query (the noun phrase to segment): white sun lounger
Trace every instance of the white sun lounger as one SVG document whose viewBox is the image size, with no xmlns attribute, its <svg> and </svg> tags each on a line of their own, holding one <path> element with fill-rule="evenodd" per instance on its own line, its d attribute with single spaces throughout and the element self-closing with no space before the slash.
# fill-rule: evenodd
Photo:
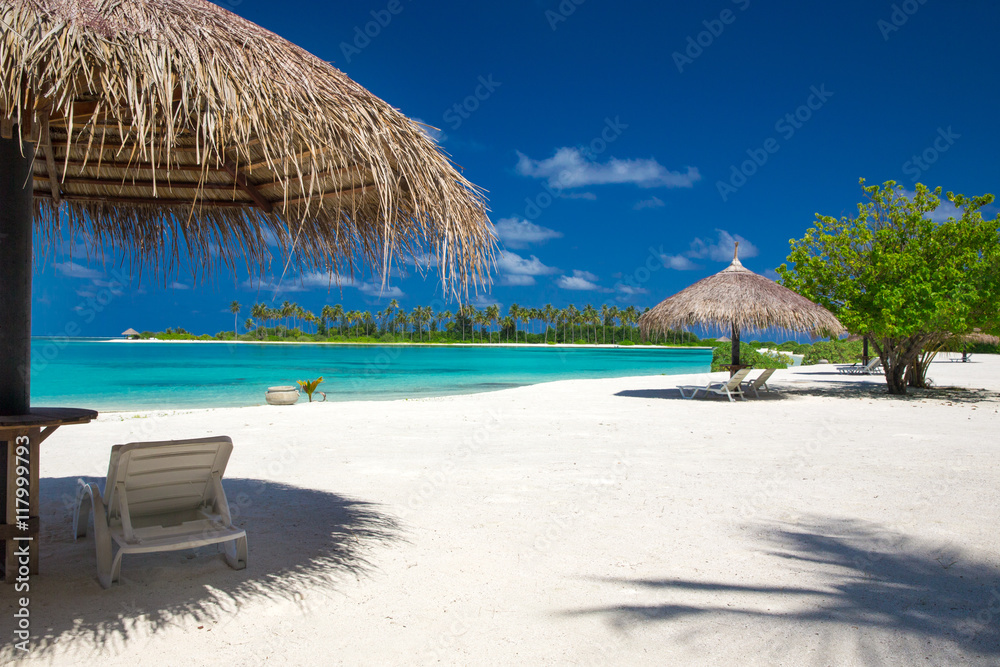
<svg viewBox="0 0 1000 667">
<path fill-rule="evenodd" d="M 703 392 L 706 396 L 711 393 L 728 397 L 730 402 L 735 402 L 735 396 L 745 399 L 741 384 L 749 373 L 751 369 L 745 368 L 740 370 L 735 374 L 726 382 L 710 382 L 705 387 L 687 385 L 678 387 L 682 397 L 686 399 L 693 399 L 699 392 Z M 686 395 L 687 390 L 691 392 L 690 395 Z"/>
<path fill-rule="evenodd" d="M 852 365 L 840 366 L 836 367 L 841 374 L 863 374 L 865 375 L 880 374 L 884 372 L 881 363 L 881 359 L 875 356 L 866 366 L 858 363 Z"/>
<path fill-rule="evenodd" d="M 769 369 L 765 369 L 754 379 L 743 382 L 742 385 L 745 393 L 748 391 L 752 391 L 755 397 L 759 397 L 759 390 L 762 388 L 770 392 L 770 388 L 767 386 L 767 382 L 776 369 L 770 368 Z"/>
<path fill-rule="evenodd" d="M 209 544 L 223 544 L 226 562 L 234 569 L 245 569 L 247 560 L 247 538 L 244 530 L 233 527 L 222 480 L 233 446 L 228 436 L 189 440 L 133 443 L 113 446 L 103 496 L 97 485 L 79 480 L 77 500 L 74 516 L 74 529 L 77 538 L 86 536 L 89 510 L 93 509 L 99 580 L 104 589 L 119 580 L 122 556 L 126 554 L 181 550 Z M 112 540 L 120 546 L 112 560 Z"/>
</svg>

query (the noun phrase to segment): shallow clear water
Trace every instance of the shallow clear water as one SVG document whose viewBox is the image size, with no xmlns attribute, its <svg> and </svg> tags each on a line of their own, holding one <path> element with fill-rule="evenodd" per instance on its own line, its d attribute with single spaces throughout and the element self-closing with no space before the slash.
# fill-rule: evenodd
<svg viewBox="0 0 1000 667">
<path fill-rule="evenodd" d="M 84 407 L 100 410 L 132 410 L 162 408 L 227 407 L 262 405 L 267 386 L 295 385 L 296 381 L 325 377 L 320 389 L 332 401 L 393 399 L 481 392 L 556 380 L 708 372 L 712 350 L 692 348 L 672 349 L 641 347 L 603 348 L 309 345 L 143 343 L 77 341 L 38 338 L 33 341 L 32 405 Z"/>
</svg>

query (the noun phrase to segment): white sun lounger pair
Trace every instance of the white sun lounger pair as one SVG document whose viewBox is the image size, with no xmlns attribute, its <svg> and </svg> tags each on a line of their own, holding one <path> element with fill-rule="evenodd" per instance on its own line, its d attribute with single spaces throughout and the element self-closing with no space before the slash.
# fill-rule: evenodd
<svg viewBox="0 0 1000 667">
<path fill-rule="evenodd" d="M 749 373 L 751 369 L 745 368 L 740 370 L 735 374 L 726 382 L 711 382 L 704 386 L 705 387 L 688 385 L 678 387 L 683 398 L 688 399 L 693 399 L 701 391 L 706 397 L 709 393 L 728 397 L 730 402 L 735 402 L 735 397 L 739 397 L 745 400 L 745 396 L 741 384 Z"/>
<path fill-rule="evenodd" d="M 763 389 L 770 391 L 767 382 L 776 369 L 764 369 L 754 380 L 745 380 L 751 369 L 747 368 L 739 371 L 731 377 L 729 381 L 723 382 L 710 383 L 704 387 L 687 385 L 678 387 L 683 398 L 692 399 L 701 391 L 706 397 L 709 393 L 726 396 L 731 402 L 735 402 L 735 397 L 746 399 L 746 393 L 752 392 L 755 397 L 759 397 L 759 391 Z"/>
<path fill-rule="evenodd" d="M 866 365 L 859 363 L 851 365 L 838 366 L 837 369 L 841 374 L 858 374 L 867 375 L 880 374 L 884 373 L 880 357 L 875 357 Z"/>
<path fill-rule="evenodd" d="M 192 440 L 134 443 L 113 446 L 103 495 L 96 485 L 79 480 L 77 500 L 74 513 L 74 530 L 77 538 L 86 536 L 89 514 L 93 514 L 99 580 L 104 589 L 119 580 L 122 556 L 126 554 L 179 550 L 212 544 L 223 545 L 226 561 L 233 569 L 244 569 L 247 562 L 247 538 L 244 530 L 234 527 L 222 480 L 233 446 L 228 436 Z M 120 546 L 112 559 L 112 540 Z"/>
</svg>

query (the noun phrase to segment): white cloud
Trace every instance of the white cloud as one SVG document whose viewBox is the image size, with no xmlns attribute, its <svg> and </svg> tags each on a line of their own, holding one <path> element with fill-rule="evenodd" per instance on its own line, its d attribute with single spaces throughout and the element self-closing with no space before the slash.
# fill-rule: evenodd
<svg viewBox="0 0 1000 667">
<path fill-rule="evenodd" d="M 277 248 L 284 246 L 291 246 L 293 240 L 286 230 L 282 229 L 280 236 L 275 234 L 270 228 L 264 228 L 262 231 L 262 235 L 267 246 Z"/>
<path fill-rule="evenodd" d="M 572 276 L 561 275 L 556 281 L 556 285 L 562 289 L 582 291 L 610 291 L 596 284 L 598 277 L 594 274 L 586 271 L 578 270 L 574 270 Z"/>
<path fill-rule="evenodd" d="M 780 275 L 773 269 L 768 269 L 763 272 L 763 276 L 772 280 L 776 282 L 780 279 Z"/>
<path fill-rule="evenodd" d="M 67 262 L 53 264 L 56 271 L 67 277 L 72 278 L 96 280 L 104 278 L 102 273 L 71 261 Z"/>
<path fill-rule="evenodd" d="M 746 258 L 758 256 L 759 252 L 756 246 L 740 235 L 734 235 L 724 230 L 716 229 L 717 240 L 696 238 L 691 244 L 691 248 L 687 256 L 695 258 L 707 258 L 719 262 L 732 260 L 736 242 L 740 244 L 740 256 Z"/>
<path fill-rule="evenodd" d="M 936 210 L 929 214 L 929 218 L 935 222 L 943 222 L 951 218 L 960 219 L 963 214 L 962 209 L 958 208 L 951 202 L 945 200 L 938 206 Z"/>
<path fill-rule="evenodd" d="M 670 171 L 654 159 L 622 159 L 612 158 L 606 162 L 601 163 L 584 155 L 580 148 L 563 147 L 556 150 L 551 158 L 536 160 L 518 152 L 517 172 L 522 175 L 547 180 L 549 186 L 556 189 L 584 187 L 592 185 L 619 184 L 631 184 L 646 188 L 664 187 L 671 188 L 681 187 L 689 188 L 702 177 L 696 167 L 686 167 L 686 172 Z"/>
<path fill-rule="evenodd" d="M 928 218 L 933 221 L 938 223 L 943 222 L 950 218 L 960 219 L 964 212 L 942 195 L 940 198 L 940 203 L 936 210 L 928 214 Z M 916 195 L 916 191 L 903 189 L 902 192 L 906 197 L 911 199 Z"/>
<path fill-rule="evenodd" d="M 357 283 L 358 289 L 364 294 L 385 299 L 400 298 L 404 297 L 405 293 L 397 286 L 384 286 L 367 282 Z"/>
<path fill-rule="evenodd" d="M 440 144 L 447 140 L 447 135 L 441 130 L 428 124 L 420 118 L 415 118 L 413 119 L 417 124 L 419 129 L 429 138 L 435 142 Z"/>
<path fill-rule="evenodd" d="M 280 281 L 273 279 L 261 280 L 247 279 L 241 283 L 241 287 L 250 291 L 269 292 L 276 294 L 302 292 L 306 291 L 305 287 L 287 279 Z"/>
<path fill-rule="evenodd" d="M 531 286 L 536 284 L 536 279 L 532 276 L 528 275 L 506 274 L 501 277 L 501 285 L 508 286 Z"/>
<path fill-rule="evenodd" d="M 428 253 L 420 253 L 411 257 L 412 264 L 418 269 L 425 270 L 438 266 L 438 259 L 436 255 Z"/>
<path fill-rule="evenodd" d="M 168 289 L 177 290 L 188 290 L 192 288 L 188 285 L 180 282 L 174 281 L 168 285 Z"/>
<path fill-rule="evenodd" d="M 271 292 L 276 295 L 280 294 L 304 292 L 310 289 L 331 289 L 337 287 L 350 287 L 355 288 L 365 295 L 382 298 L 400 298 L 406 295 L 398 286 L 388 286 L 384 287 L 380 284 L 357 280 L 353 277 L 340 274 L 332 274 L 321 272 L 311 272 L 295 276 L 288 276 L 282 280 L 270 279 L 261 281 L 249 280 L 244 281 L 241 285 L 244 289 Z"/>
<path fill-rule="evenodd" d="M 97 248 L 89 235 L 84 233 L 80 235 L 74 235 L 68 243 L 64 243 L 60 250 L 65 255 L 67 254 L 72 257 L 84 257 L 89 258 L 97 256 Z"/>
<path fill-rule="evenodd" d="M 621 294 L 627 296 L 633 296 L 646 294 L 650 293 L 647 289 L 639 287 L 627 285 L 622 283 L 615 283 L 614 289 Z"/>
<path fill-rule="evenodd" d="M 301 275 L 298 279 L 290 279 L 305 288 L 317 288 L 330 289 L 334 287 L 345 286 L 354 286 L 355 281 L 352 276 L 346 276 L 339 274 L 333 274 L 321 272 L 312 272 Z"/>
<path fill-rule="evenodd" d="M 533 223 L 527 220 L 515 218 L 506 218 L 500 220 L 495 226 L 497 234 L 507 247 L 516 249 L 525 248 L 534 243 L 543 243 L 551 239 L 563 237 L 562 233 Z"/>
<path fill-rule="evenodd" d="M 484 294 L 478 294 L 468 303 L 479 308 L 485 308 L 489 306 L 496 305 L 502 308 L 503 304 L 492 297 Z"/>
<path fill-rule="evenodd" d="M 93 298 L 97 295 L 93 291 L 87 290 L 76 290 L 76 294 L 82 298 Z"/>
<path fill-rule="evenodd" d="M 736 242 L 740 244 L 739 256 L 743 258 L 754 257 L 759 254 L 758 248 L 752 243 L 738 234 L 734 235 L 724 230 L 716 229 L 717 237 L 713 239 L 696 238 L 691 242 L 689 250 L 681 254 L 676 255 L 662 254 L 660 258 L 666 268 L 683 271 L 701 268 L 691 259 L 707 259 L 717 262 L 728 262 L 732 260 Z"/>
<path fill-rule="evenodd" d="M 636 203 L 633 207 L 636 210 L 640 210 L 664 207 L 665 203 L 659 198 L 654 196 L 650 199 L 643 200 Z"/>
<path fill-rule="evenodd" d="M 701 267 L 683 255 L 661 255 L 660 258 L 662 261 L 665 268 L 682 271 L 695 270 Z"/>
<path fill-rule="evenodd" d="M 546 275 L 557 273 L 559 269 L 544 265 L 536 256 L 532 255 L 526 259 L 513 252 L 503 252 L 497 261 L 498 272 L 502 275 L 509 274 L 533 276 Z"/>
</svg>

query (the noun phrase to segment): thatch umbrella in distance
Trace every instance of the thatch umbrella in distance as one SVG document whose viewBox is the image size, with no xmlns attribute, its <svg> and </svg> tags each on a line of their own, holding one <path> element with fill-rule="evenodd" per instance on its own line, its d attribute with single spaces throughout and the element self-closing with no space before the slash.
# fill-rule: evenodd
<svg viewBox="0 0 1000 667">
<path fill-rule="evenodd" d="M 123 336 L 130 339 L 133 338 L 138 338 L 142 335 L 139 332 L 132 328 L 130 328 L 120 334 Z"/>
<path fill-rule="evenodd" d="M 267 239 L 277 238 L 282 260 L 337 275 L 353 272 L 356 263 L 368 263 L 384 278 L 396 257 L 425 253 L 435 255 L 444 288 L 459 296 L 469 284 L 487 284 L 496 246 L 481 191 L 462 177 L 418 125 L 326 63 L 272 33 L 204 0 L 20 0 L 0 4 L 0 312 L 0 414 L 28 414 L 29 394 L 31 252 L 33 225 L 49 247 L 67 234 L 89 233 L 98 248 L 110 244 L 126 252 L 136 263 L 167 275 L 183 253 L 198 258 L 190 264 L 203 272 L 213 261 L 232 268 L 241 256 L 250 269 L 262 269 L 270 260 Z"/>
<path fill-rule="evenodd" d="M 956 338 L 962 345 L 962 361 L 968 361 L 968 346 L 971 344 L 982 344 L 995 345 L 1000 344 L 1000 337 L 982 332 L 981 328 L 974 328 L 973 331 L 967 334 L 957 336 Z"/>
<path fill-rule="evenodd" d="M 645 337 L 655 331 L 666 331 L 674 328 L 700 326 L 730 330 L 732 345 L 731 361 L 734 367 L 740 365 L 740 335 L 746 331 L 758 331 L 768 328 L 777 328 L 823 335 L 835 335 L 843 332 L 844 328 L 832 313 L 802 296 L 776 283 L 745 268 L 738 260 L 738 242 L 731 265 L 722 271 L 699 281 L 662 302 L 641 316 L 639 320 L 640 329 Z"/>
<path fill-rule="evenodd" d="M 974 328 L 972 332 L 957 337 L 964 343 L 983 344 L 1000 344 L 1000 337 L 982 332 L 982 330 L 978 328 Z"/>
</svg>

